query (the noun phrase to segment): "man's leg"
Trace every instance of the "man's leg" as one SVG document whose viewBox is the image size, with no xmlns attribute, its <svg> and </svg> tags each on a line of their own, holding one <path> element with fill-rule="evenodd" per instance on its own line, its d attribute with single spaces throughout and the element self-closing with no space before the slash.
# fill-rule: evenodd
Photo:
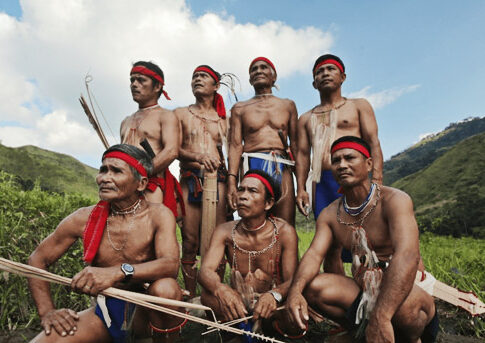
<svg viewBox="0 0 485 343">
<path fill-rule="evenodd" d="M 430 323 L 434 316 L 436 311 L 434 301 L 432 297 L 418 286 L 414 284 L 412 289 L 408 296 L 398 309 L 391 321 L 395 330 L 396 341 L 411 342 L 418 342 L 426 326 Z M 398 340 L 399 337 L 403 340 Z"/>
<path fill-rule="evenodd" d="M 45 331 L 43 331 L 36 336 L 30 343 L 52 343 L 56 342 L 65 343 L 84 343 L 82 342 L 91 343 L 111 342 L 111 338 L 106 327 L 101 318 L 96 315 L 94 311 L 94 307 L 92 307 L 79 313 L 79 319 L 77 322 L 77 329 L 73 335 L 61 336 L 52 328 L 50 335 L 45 335 Z"/>
<path fill-rule="evenodd" d="M 217 182 L 218 192 L 218 199 L 216 213 L 216 226 L 225 223 L 227 220 L 227 203 L 226 194 L 227 188 L 225 182 Z M 225 270 L 226 264 L 226 260 L 224 257 L 220 264 L 217 272 L 222 281 L 224 279 Z"/>
<path fill-rule="evenodd" d="M 179 338 L 181 329 L 186 322 L 185 319 L 160 312 L 146 309 L 138 305 L 136 312 L 133 326 L 135 331 L 136 335 L 144 337 L 149 336 L 153 337 L 153 342 L 174 342 Z M 164 278 L 156 281 L 151 284 L 147 291 L 149 295 L 176 300 L 182 300 L 182 292 L 175 279 L 169 278 Z M 184 309 L 170 306 L 163 306 L 171 309 L 183 312 Z"/>
<path fill-rule="evenodd" d="M 304 296 L 311 307 L 340 324 L 348 326 L 348 324 L 345 319 L 346 312 L 360 293 L 360 289 L 356 282 L 352 279 L 344 276 L 334 274 L 324 273 L 316 276 L 312 281 L 305 289 Z"/>
<path fill-rule="evenodd" d="M 283 169 L 282 179 L 281 186 L 281 198 L 275 206 L 274 211 L 275 216 L 283 219 L 293 226 L 295 225 L 295 196 L 293 180 L 292 174 L 289 168 L 285 166 Z"/>
<path fill-rule="evenodd" d="M 189 188 L 187 183 L 187 179 L 181 179 L 181 185 L 186 214 L 181 230 L 182 236 L 182 256 L 181 265 L 185 286 L 185 287 L 190 293 L 190 297 L 194 297 L 196 293 L 197 277 L 196 261 L 197 252 L 199 245 L 199 227 L 201 220 L 201 205 L 190 203 L 188 200 Z"/>
</svg>

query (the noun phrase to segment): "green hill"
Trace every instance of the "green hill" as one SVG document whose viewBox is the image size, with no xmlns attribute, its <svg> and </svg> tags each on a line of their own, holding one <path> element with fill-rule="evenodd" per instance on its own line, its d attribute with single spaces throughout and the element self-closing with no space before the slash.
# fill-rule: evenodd
<svg viewBox="0 0 485 343">
<path fill-rule="evenodd" d="M 413 199 L 418 217 L 423 225 L 432 231 L 444 234 L 472 234 L 476 236 L 485 236 L 485 179 L 484 175 L 485 165 L 485 133 L 481 133 L 463 140 L 454 146 L 446 149 L 444 153 L 428 166 L 393 183 L 392 186 L 406 191 Z"/>
<path fill-rule="evenodd" d="M 17 148 L 12 148 L 4 146 L 0 144 L 0 169 L 18 177 L 19 181 L 25 189 L 31 189 L 36 181 L 38 181 L 42 189 L 49 191 L 60 193 L 71 193 L 76 192 L 84 194 L 91 197 L 97 197 L 97 186 L 94 180 L 97 170 L 82 163 L 70 156 L 46 150 L 33 146 L 25 146 Z"/>
<path fill-rule="evenodd" d="M 451 124 L 441 132 L 426 138 L 422 140 L 413 146 L 394 156 L 389 160 L 385 162 L 383 167 L 384 183 L 389 185 L 402 178 L 419 171 L 431 165 L 434 161 L 445 153 L 462 140 L 474 135 L 485 132 L 485 118 L 474 117 L 466 119 L 460 122 Z"/>
</svg>

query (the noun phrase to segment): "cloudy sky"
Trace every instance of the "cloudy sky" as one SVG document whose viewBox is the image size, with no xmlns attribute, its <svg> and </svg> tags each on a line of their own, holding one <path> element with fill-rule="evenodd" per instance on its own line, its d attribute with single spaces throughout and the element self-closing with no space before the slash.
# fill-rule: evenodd
<svg viewBox="0 0 485 343">
<path fill-rule="evenodd" d="M 277 65 L 279 90 L 274 94 L 295 100 L 299 113 L 304 113 L 319 102 L 318 94 L 311 86 L 311 68 L 318 55 L 329 52 L 339 55 L 346 65 L 347 79 L 343 87 L 344 96 L 367 98 L 375 108 L 385 160 L 410 146 L 424 135 L 442 130 L 450 123 L 472 116 L 484 116 L 485 44 L 484 1 L 467 1 L 460 4 L 450 1 L 334 1 L 312 0 L 303 1 L 167 0 L 110 1 L 106 0 L 1 0 L 0 6 L 0 140 L 2 144 L 15 147 L 30 144 L 71 155 L 96 168 L 103 148 L 88 122 L 78 102 L 79 95 L 85 92 L 84 79 L 88 73 L 94 78 L 90 85 L 114 135 L 104 126 L 111 144 L 119 142 L 118 129 L 123 118 L 137 110 L 129 91 L 129 72 L 132 63 L 138 60 L 153 60 L 165 71 L 166 88 L 173 101 L 160 100 L 161 105 L 170 108 L 187 105 L 193 101 L 190 86 L 191 73 L 198 64 L 209 64 L 221 72 L 232 72 L 241 79 L 240 99 L 245 99 L 253 95 L 248 80 L 248 64 L 254 57 L 262 55 L 270 58 Z M 227 109 L 233 104 L 226 98 Z"/>
</svg>

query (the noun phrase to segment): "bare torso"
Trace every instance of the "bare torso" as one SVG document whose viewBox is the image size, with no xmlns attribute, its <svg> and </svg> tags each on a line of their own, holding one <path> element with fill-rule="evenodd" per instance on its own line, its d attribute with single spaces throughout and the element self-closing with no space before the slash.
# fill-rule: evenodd
<svg viewBox="0 0 485 343">
<path fill-rule="evenodd" d="M 334 140 L 335 140 L 343 136 L 351 136 L 362 137 L 360 122 L 360 118 L 359 99 L 347 99 L 344 105 L 337 110 L 337 125 Z M 316 116 L 317 122 L 323 122 L 324 125 L 329 126 L 330 118 L 329 116 L 330 112 L 321 112 L 318 107 L 317 107 L 305 113 L 300 119 L 305 121 L 304 125 L 311 144 L 313 146 L 312 124 L 311 115 Z M 330 166 L 325 159 L 322 162 L 322 170 L 329 170 Z"/>
<path fill-rule="evenodd" d="M 176 115 L 182 127 L 182 143 L 181 148 L 193 153 L 208 154 L 219 159 L 219 154 L 217 149 L 217 145 L 222 145 L 223 140 L 222 136 L 227 132 L 227 124 L 225 119 L 219 117 L 215 111 L 207 113 L 200 113 L 191 106 L 187 107 L 179 108 L 175 110 Z M 201 164 L 193 160 L 187 160 L 180 157 L 180 164 L 181 168 L 188 169 L 194 168 L 201 169 Z"/>
<path fill-rule="evenodd" d="M 253 287 L 254 291 L 261 293 L 268 291 L 275 285 L 280 283 L 283 276 L 276 274 L 282 270 L 280 265 L 281 261 L 281 243 L 279 237 L 271 248 L 259 255 L 255 255 L 251 256 L 251 271 L 249 268 L 249 254 L 234 247 L 234 243 L 232 237 L 232 231 L 237 222 L 230 222 L 225 224 L 226 235 L 226 257 L 229 263 L 233 268 L 233 272 L 239 271 L 244 280 L 245 284 Z M 252 236 L 245 234 L 241 228 L 235 230 L 234 235 L 237 245 L 242 249 L 249 251 L 260 251 L 268 247 L 274 239 L 275 235 L 274 226 L 268 221 L 265 230 L 256 236 Z M 281 219 L 277 218 L 276 223 L 279 231 L 284 223 Z M 232 283 L 239 282 L 233 278 Z"/>
<path fill-rule="evenodd" d="M 246 101 L 236 104 L 235 108 L 241 117 L 242 133 L 242 138 L 244 142 L 243 149 L 244 152 L 250 152 L 276 150 L 284 151 L 284 147 L 278 134 L 278 130 L 282 130 L 286 138 L 289 133 L 289 129 L 292 113 L 296 114 L 296 110 L 293 101 L 272 96 L 264 96 L 262 97 L 256 97 Z"/>
<path fill-rule="evenodd" d="M 156 156 L 164 147 L 162 137 L 163 116 L 170 115 L 174 115 L 171 111 L 164 109 L 159 106 L 148 109 L 142 109 L 127 117 L 123 121 L 120 128 L 121 142 L 124 143 L 136 146 L 143 149 L 140 144 L 141 141 L 146 138 L 150 144 Z"/>
</svg>

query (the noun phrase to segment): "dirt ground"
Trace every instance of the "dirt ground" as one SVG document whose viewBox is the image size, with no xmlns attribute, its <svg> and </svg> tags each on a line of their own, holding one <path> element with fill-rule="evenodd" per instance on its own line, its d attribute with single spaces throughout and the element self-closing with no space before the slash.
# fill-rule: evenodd
<svg viewBox="0 0 485 343">
<path fill-rule="evenodd" d="M 440 330 L 437 341 L 439 343 L 484 343 L 484 337 L 476 337 L 473 327 L 478 322 L 483 326 L 484 317 L 472 319 L 463 311 L 442 302 L 437 302 L 437 306 L 440 320 Z M 337 343 L 343 343 L 352 342 L 352 339 L 348 337 L 329 337 L 327 333 L 330 328 L 329 324 L 323 323 L 311 325 L 308 333 L 303 339 L 295 340 L 287 340 L 287 342 L 302 343 L 318 342 Z M 203 326 L 195 323 L 188 323 L 182 333 L 181 342 L 188 343 L 196 343 L 203 342 L 205 343 L 220 342 L 218 335 L 214 333 L 201 337 L 201 333 L 207 329 Z M 10 332 L 0 332 L 0 343 L 19 343 L 27 342 L 39 332 L 40 329 L 23 329 Z M 149 340 L 143 340 L 143 343 L 149 342 Z"/>
</svg>

